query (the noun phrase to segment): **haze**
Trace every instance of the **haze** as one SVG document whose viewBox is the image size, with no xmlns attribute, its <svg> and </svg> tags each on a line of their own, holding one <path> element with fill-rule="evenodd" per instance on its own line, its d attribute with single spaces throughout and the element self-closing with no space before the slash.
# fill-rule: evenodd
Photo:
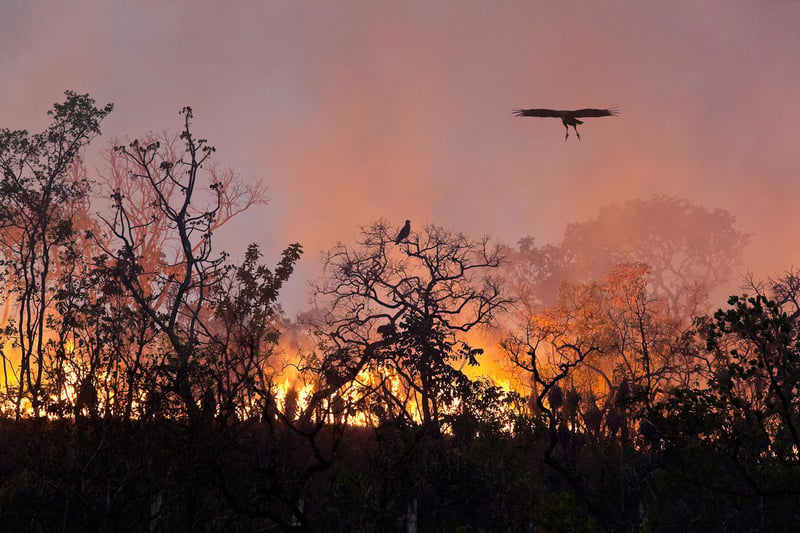
<svg viewBox="0 0 800 533">
<path fill-rule="evenodd" d="M 702 2 L 391 2 L 4 2 L 0 7 L 0 127 L 40 131 L 49 122 L 44 112 L 68 90 L 90 93 L 100 105 L 113 101 L 116 107 L 91 150 L 100 151 L 114 137 L 137 136 L 153 130 L 181 128 L 178 112 L 185 104 L 195 108 L 194 132 L 217 147 L 216 162 L 267 183 L 271 203 L 247 214 L 220 234 L 221 246 L 237 254 L 252 240 L 274 257 L 290 242 L 301 242 L 307 251 L 281 302 L 292 313 L 306 306 L 305 285 L 319 271 L 319 252 L 358 236 L 359 228 L 382 217 L 399 228 L 408 217 L 417 228 L 430 222 L 477 237 L 487 232 L 509 245 L 529 234 L 539 243 L 559 242 L 568 223 L 594 217 L 602 205 L 659 194 L 682 197 L 702 207 L 725 209 L 736 216 L 740 230 L 753 234 L 741 267 L 759 276 L 778 275 L 800 262 L 793 214 L 798 195 L 800 108 L 800 1 L 719 0 Z M 521 107 L 581 108 L 619 106 L 620 117 L 590 119 L 566 142 L 558 119 L 513 118 L 511 110 Z"/>
</svg>

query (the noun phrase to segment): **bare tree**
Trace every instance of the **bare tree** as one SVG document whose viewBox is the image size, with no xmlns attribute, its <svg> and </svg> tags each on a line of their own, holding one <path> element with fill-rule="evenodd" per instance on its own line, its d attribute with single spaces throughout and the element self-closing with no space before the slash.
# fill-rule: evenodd
<svg viewBox="0 0 800 533">
<path fill-rule="evenodd" d="M 117 293 L 121 262 L 110 268 L 107 261 L 101 260 L 95 273 L 96 284 L 107 288 L 105 295 L 105 314 L 99 319 L 109 333 L 106 342 L 109 363 L 119 367 L 106 375 L 121 376 L 116 385 L 117 411 L 128 420 L 133 414 L 136 405 L 142 415 L 163 412 L 165 395 L 158 389 L 171 386 L 164 378 L 164 355 L 152 342 L 163 333 L 148 309 L 164 310 L 174 293 L 159 280 L 175 280 L 185 275 L 185 244 L 198 259 L 207 241 L 198 237 L 204 232 L 210 235 L 243 211 L 267 201 L 263 184 L 259 181 L 244 180 L 232 169 L 222 169 L 205 156 L 202 172 L 197 173 L 201 183 L 194 185 L 193 197 L 186 212 L 187 217 L 197 216 L 204 208 L 198 205 L 209 201 L 207 212 L 211 216 L 205 231 L 193 226 L 188 241 L 181 236 L 169 214 L 165 214 L 159 206 L 168 205 L 176 207 L 172 215 L 178 214 L 185 199 L 182 178 L 187 178 L 192 168 L 180 163 L 188 152 L 189 159 L 211 154 L 202 152 L 193 156 L 187 150 L 186 132 L 175 134 L 165 132 L 151 133 L 127 147 L 121 147 L 122 141 L 114 140 L 104 155 L 107 164 L 98 177 L 98 195 L 115 199 L 118 229 L 128 227 L 125 240 L 136 245 L 136 267 L 142 272 L 142 287 L 155 287 L 147 306 L 132 305 L 127 293 Z M 112 254 L 117 236 L 112 232 L 96 231 L 94 237 L 103 249 Z M 173 164 L 179 164 L 170 179 L 151 181 L 143 175 L 143 165 L 149 165 L 151 175 L 169 172 L 161 163 Z M 142 147 L 152 147 L 151 160 L 142 159 L 136 150 Z M 116 205 L 117 201 L 125 202 L 120 212 Z M 206 141 L 192 140 L 200 148 Z M 209 383 L 215 381 L 207 376 L 203 381 Z"/>
<path fill-rule="evenodd" d="M 323 376 L 319 394 L 330 394 L 348 383 L 359 383 L 363 401 L 379 419 L 399 417 L 411 423 L 418 419 L 425 430 L 439 434 L 444 410 L 455 402 L 469 381 L 459 369 L 462 364 L 476 364 L 482 350 L 469 346 L 459 335 L 479 326 L 489 324 L 510 301 L 502 293 L 499 280 L 490 273 L 503 262 L 498 247 L 491 244 L 488 238 L 474 241 L 436 226 L 426 226 L 421 233 L 413 232 L 399 245 L 394 242 L 397 230 L 380 221 L 362 230 L 362 240 L 353 248 L 340 243 L 325 255 L 326 276 L 313 288 L 317 305 L 326 310 L 323 321 L 317 324 L 317 333 L 324 341 L 324 354 L 318 359 L 310 362 Z"/>
<path fill-rule="evenodd" d="M 205 139 L 195 138 L 191 131 L 192 109 L 186 106 L 181 112 L 185 125 L 179 137 L 185 147 L 179 158 L 169 142 L 163 150 L 160 142 L 154 139 L 145 144 L 135 140 L 127 146 L 116 147 L 116 153 L 123 161 L 112 160 L 128 171 L 128 180 L 143 183 L 138 187 L 116 189 L 113 193 L 113 216 L 104 219 L 113 238 L 116 249 L 106 248 L 106 253 L 117 258 L 110 271 L 124 287 L 127 295 L 166 339 L 172 350 L 162 352 L 154 368 L 164 381 L 167 392 L 177 395 L 184 411 L 191 421 L 199 421 L 201 413 L 198 401 L 201 396 L 197 374 L 204 328 L 203 323 L 210 315 L 209 304 L 213 288 L 227 275 L 226 254 L 215 251 L 212 245 L 212 233 L 221 223 L 258 199 L 241 191 L 232 197 L 224 180 L 218 181 L 219 176 L 203 170 L 214 150 Z"/>
</svg>

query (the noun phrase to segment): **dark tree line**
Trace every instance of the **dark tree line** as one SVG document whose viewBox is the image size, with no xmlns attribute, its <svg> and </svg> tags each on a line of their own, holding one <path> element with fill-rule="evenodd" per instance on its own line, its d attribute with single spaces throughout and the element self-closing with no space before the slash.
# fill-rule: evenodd
<svg viewBox="0 0 800 533">
<path fill-rule="evenodd" d="M 181 133 L 119 142 L 105 152 L 106 169 L 91 177 L 81 157 L 113 106 L 98 108 L 89 96 L 67 92 L 44 133 L 0 130 L 0 244 L 4 295 L 0 435 L 0 515 L 7 530 L 190 531 L 562 531 L 785 530 L 797 521 L 800 384 L 800 282 L 796 273 L 762 283 L 754 281 L 722 309 L 709 315 L 709 295 L 732 276 L 747 237 L 736 230 L 732 216 L 661 196 L 605 208 L 596 219 L 569 226 L 562 244 L 539 247 L 526 237 L 514 249 L 428 224 L 396 243 L 397 228 L 382 220 L 364 227 L 356 243 L 339 243 L 324 255 L 324 274 L 311 286 L 315 308 L 295 323 L 280 314 L 279 294 L 303 251 L 299 244 L 288 245 L 275 266 L 263 265 L 260 246 L 252 243 L 240 263 L 232 263 L 215 241 L 214 232 L 250 207 L 264 202 L 263 188 L 213 164 L 214 147 L 192 132 L 192 109 L 181 110 Z M 290 333 L 302 341 L 292 353 L 281 339 Z M 503 376 L 480 372 L 490 357 Z M 496 341 L 476 346 L 474 332 Z"/>
</svg>

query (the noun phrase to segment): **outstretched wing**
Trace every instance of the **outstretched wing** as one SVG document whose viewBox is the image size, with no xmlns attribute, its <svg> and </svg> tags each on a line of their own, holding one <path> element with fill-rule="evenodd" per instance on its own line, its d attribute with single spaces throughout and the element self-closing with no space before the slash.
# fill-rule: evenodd
<svg viewBox="0 0 800 533">
<path fill-rule="evenodd" d="M 569 113 L 574 117 L 578 118 L 595 117 L 614 116 L 618 115 L 618 109 L 613 106 L 607 109 L 598 109 L 588 108 L 576 110 Z"/>
<path fill-rule="evenodd" d="M 513 111 L 513 115 L 520 117 L 551 117 L 558 118 L 562 117 L 563 112 L 562 111 L 547 109 L 518 109 Z"/>
</svg>

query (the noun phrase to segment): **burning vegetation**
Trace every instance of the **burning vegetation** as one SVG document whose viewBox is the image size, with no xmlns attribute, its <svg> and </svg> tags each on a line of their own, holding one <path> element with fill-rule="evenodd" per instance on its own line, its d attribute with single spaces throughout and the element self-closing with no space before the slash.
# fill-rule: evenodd
<svg viewBox="0 0 800 533">
<path fill-rule="evenodd" d="M 528 237 L 512 248 L 429 225 L 402 232 L 382 219 L 363 228 L 355 244 L 339 243 L 324 255 L 324 274 L 312 284 L 313 309 L 292 321 L 280 313 L 279 294 L 303 252 L 299 244 L 288 245 L 275 266 L 263 265 L 260 246 L 253 244 L 236 264 L 214 244 L 214 232 L 241 212 L 265 201 L 264 189 L 212 164 L 213 147 L 191 132 L 192 109 L 183 108 L 181 135 L 162 134 L 117 145 L 105 153 L 106 171 L 90 178 L 80 156 L 112 107 L 97 108 L 90 97 L 67 92 L 45 133 L 0 130 L 0 243 L 3 291 L 0 442 L 14 443 L 0 461 L 0 511 L 9 529 L 74 529 L 91 522 L 99 530 L 503 530 L 665 530 L 677 527 L 779 529 L 795 519 L 800 441 L 800 334 L 800 282 L 795 272 L 767 282 L 749 281 L 749 295 L 731 297 L 726 308 L 710 315 L 710 295 L 733 276 L 746 239 L 727 212 L 704 210 L 680 199 L 660 197 L 609 206 L 596 219 L 569 226 L 562 244 L 539 247 Z"/>
</svg>

